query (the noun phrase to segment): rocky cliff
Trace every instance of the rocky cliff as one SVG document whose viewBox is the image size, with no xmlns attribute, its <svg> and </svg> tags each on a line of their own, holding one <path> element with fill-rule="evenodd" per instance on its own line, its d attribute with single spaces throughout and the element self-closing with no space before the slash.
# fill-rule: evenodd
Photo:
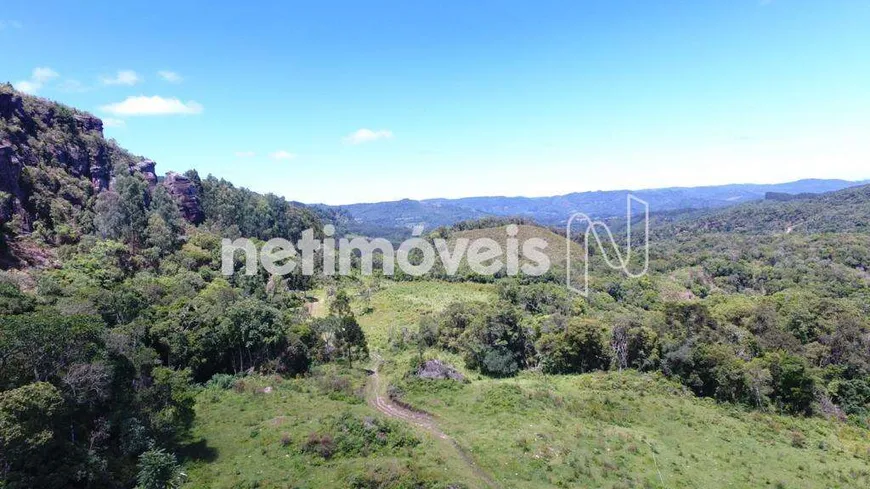
<svg viewBox="0 0 870 489">
<path fill-rule="evenodd" d="M 51 101 L 22 94 L 6 84 L 0 86 L 0 224 L 19 232 L 32 232 L 36 227 L 61 232 L 87 231 L 93 218 L 92 210 L 97 194 L 111 189 L 112 176 L 124 172 L 141 175 L 152 190 L 158 183 L 155 161 L 133 155 L 104 137 L 102 120 L 94 116 Z M 197 186 L 184 176 L 169 172 L 163 183 L 175 198 L 183 214 L 190 222 L 199 223 L 204 219 Z"/>
<path fill-rule="evenodd" d="M 198 224 L 203 221 L 204 215 L 197 187 L 188 177 L 174 172 L 168 172 L 163 182 L 169 191 L 179 205 L 183 217 L 191 223 Z"/>
</svg>

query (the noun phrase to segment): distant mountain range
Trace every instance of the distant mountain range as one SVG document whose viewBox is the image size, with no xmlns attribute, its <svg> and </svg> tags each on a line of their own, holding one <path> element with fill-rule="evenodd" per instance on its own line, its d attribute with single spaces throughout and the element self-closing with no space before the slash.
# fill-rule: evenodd
<svg viewBox="0 0 870 489">
<path fill-rule="evenodd" d="M 870 185 L 860 185 L 832 192 L 820 194 L 797 194 L 788 199 L 781 194 L 769 194 L 765 200 L 717 209 L 662 212 L 651 216 L 651 227 L 656 235 L 663 237 L 692 234 L 724 233 L 758 235 L 775 234 L 865 233 L 870 231 Z"/>
<path fill-rule="evenodd" d="M 562 225 L 574 212 L 583 212 L 596 218 L 625 217 L 627 195 L 631 194 L 650 203 L 651 213 L 683 209 L 702 209 L 719 208 L 764 199 L 769 194 L 780 200 L 785 195 L 826 193 L 870 182 L 823 179 L 809 179 L 779 184 L 736 184 L 685 188 L 679 187 L 656 189 L 579 192 L 560 196 L 531 198 L 525 197 L 475 197 L 452 199 L 403 200 L 387 202 L 354 204 L 341 206 L 315 205 L 324 218 L 334 223 L 346 232 L 376 236 L 403 236 L 414 226 L 422 223 L 428 230 L 466 220 L 493 217 L 515 216 L 528 218 L 544 225 Z"/>
</svg>

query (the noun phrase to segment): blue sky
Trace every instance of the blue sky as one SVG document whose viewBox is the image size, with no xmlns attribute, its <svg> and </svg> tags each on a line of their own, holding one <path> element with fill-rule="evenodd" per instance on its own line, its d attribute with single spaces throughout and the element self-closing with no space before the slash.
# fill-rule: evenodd
<svg viewBox="0 0 870 489">
<path fill-rule="evenodd" d="M 860 179 L 870 177 L 870 5 L 866 0 L 669 0 L 297 2 L 187 2 L 43 1 L 5 0 L 0 13 L 0 80 L 91 112 L 107 120 L 106 134 L 134 152 L 156 160 L 159 172 L 197 168 L 259 191 L 271 191 L 304 202 L 345 203 L 394 199 L 483 195 L 550 195 L 586 190 L 783 181 L 809 177 Z"/>
</svg>

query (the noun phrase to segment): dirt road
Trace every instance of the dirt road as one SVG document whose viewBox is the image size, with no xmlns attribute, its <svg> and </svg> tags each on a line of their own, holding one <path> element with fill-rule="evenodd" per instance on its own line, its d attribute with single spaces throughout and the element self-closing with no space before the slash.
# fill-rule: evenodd
<svg viewBox="0 0 870 489">
<path fill-rule="evenodd" d="M 445 443 L 449 443 L 458 453 L 460 457 L 469 467 L 478 479 L 487 487 L 494 489 L 501 489 L 491 476 L 481 469 L 474 461 L 473 457 L 452 438 L 441 430 L 432 416 L 408 409 L 395 403 L 383 391 L 379 371 L 381 360 L 377 356 L 374 369 L 370 374 L 366 388 L 366 397 L 369 404 L 383 414 L 391 418 L 401 420 L 428 432 Z"/>
</svg>

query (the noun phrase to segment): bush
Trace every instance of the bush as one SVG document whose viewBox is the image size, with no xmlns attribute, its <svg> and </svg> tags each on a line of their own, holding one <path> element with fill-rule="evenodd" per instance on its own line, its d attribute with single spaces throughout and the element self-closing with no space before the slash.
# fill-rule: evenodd
<svg viewBox="0 0 870 489">
<path fill-rule="evenodd" d="M 139 470 L 137 476 L 137 489 L 173 489 L 181 487 L 184 477 L 174 455 L 158 448 L 147 451 L 140 456 L 139 463 Z"/>
<path fill-rule="evenodd" d="M 650 370 L 657 368 L 661 361 L 657 334 L 650 328 L 630 322 L 622 322 L 618 321 L 611 334 L 611 346 L 618 368 L 632 368 L 643 371 Z"/>
<path fill-rule="evenodd" d="M 489 308 L 473 319 L 468 328 L 463 332 L 459 341 L 464 360 L 469 368 L 477 369 L 486 374 L 500 376 L 513 375 L 526 365 L 528 360 L 535 354 L 529 331 L 520 323 L 522 318 L 518 310 L 505 303 L 501 303 Z"/>
<path fill-rule="evenodd" d="M 607 370 L 611 360 L 609 348 L 605 339 L 605 330 L 597 321 L 586 319 L 574 319 L 569 322 L 564 331 L 544 335 L 538 343 L 538 347 L 542 368 L 547 373 L 565 374 L 570 373 L 583 373 L 595 370 Z"/>
<path fill-rule="evenodd" d="M 791 433 L 791 445 L 796 448 L 806 448 L 807 444 L 806 436 L 801 432 L 796 430 Z"/>
<path fill-rule="evenodd" d="M 721 401 L 738 402 L 750 400 L 749 391 L 749 385 L 742 360 L 736 357 L 732 349 L 724 345 L 702 345 L 694 351 L 693 358 L 694 370 L 689 384 L 698 396 L 713 397 Z"/>
<path fill-rule="evenodd" d="M 839 382 L 837 386 L 835 399 L 844 412 L 850 415 L 863 416 L 870 414 L 870 385 L 865 379 L 852 379 Z"/>
<path fill-rule="evenodd" d="M 18 286 L 8 282 L 0 280 L 0 315 L 6 315 L 19 314 L 33 310 L 35 306 L 35 298 L 21 292 Z"/>
<path fill-rule="evenodd" d="M 460 338 L 465 331 L 469 329 L 474 321 L 480 316 L 481 312 L 486 310 L 486 305 L 479 303 L 452 303 L 446 307 L 442 313 L 437 317 L 437 344 L 442 348 L 453 353 L 457 353 L 461 350 L 462 346 Z"/>
<path fill-rule="evenodd" d="M 313 431 L 302 445 L 301 449 L 303 452 L 316 455 L 328 460 L 334 455 L 336 447 L 333 439 L 331 435 L 327 434 L 322 435 Z"/>
<path fill-rule="evenodd" d="M 237 379 L 237 377 L 233 375 L 221 373 L 213 375 L 211 379 L 206 383 L 206 388 L 211 388 L 225 390 L 232 388 Z"/>
<path fill-rule="evenodd" d="M 513 354 L 505 349 L 495 349 L 487 351 L 480 366 L 481 372 L 487 375 L 499 377 L 509 377 L 517 374 L 519 370 L 519 366 L 516 361 Z"/>
<path fill-rule="evenodd" d="M 766 356 L 772 378 L 772 398 L 782 410 L 795 414 L 803 414 L 808 415 L 812 414 L 812 404 L 815 398 L 815 379 L 812 375 L 806 363 L 802 358 L 783 353 L 776 353 Z"/>
</svg>

